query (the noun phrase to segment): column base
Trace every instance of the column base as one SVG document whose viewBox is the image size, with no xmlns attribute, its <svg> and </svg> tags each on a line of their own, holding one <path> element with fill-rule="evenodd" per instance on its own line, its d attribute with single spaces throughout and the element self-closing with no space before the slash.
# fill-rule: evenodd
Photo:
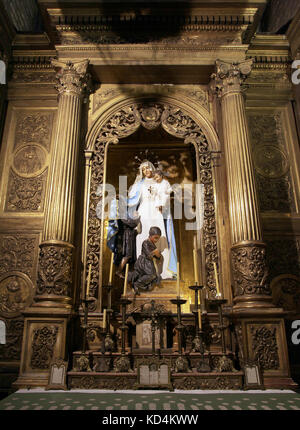
<svg viewBox="0 0 300 430">
<path fill-rule="evenodd" d="M 239 358 L 242 366 L 249 362 L 257 363 L 260 367 L 262 374 L 264 387 L 268 389 L 294 389 L 298 386 L 291 377 L 288 354 L 284 320 L 285 312 L 280 308 L 274 306 L 267 308 L 240 308 L 234 307 L 232 314 L 239 345 Z"/>
<path fill-rule="evenodd" d="M 52 359 L 60 358 L 65 359 L 66 355 L 67 331 L 68 324 L 73 315 L 72 311 L 68 309 L 33 306 L 24 310 L 24 317 L 25 315 L 23 338 L 19 378 L 14 382 L 13 387 L 18 389 L 22 388 L 41 387 L 45 387 L 48 383 L 49 372 Z"/>
<path fill-rule="evenodd" d="M 256 296 L 250 295 L 246 295 L 244 296 L 240 296 L 233 299 L 234 306 L 232 307 L 236 310 L 242 309 L 273 308 L 275 307 L 273 303 L 272 302 L 272 297 L 266 295 Z"/>
<path fill-rule="evenodd" d="M 34 301 L 32 305 L 32 307 L 54 308 L 71 309 L 72 307 L 72 300 L 70 297 L 66 296 L 49 295 L 46 295 L 42 296 L 35 296 Z"/>
</svg>

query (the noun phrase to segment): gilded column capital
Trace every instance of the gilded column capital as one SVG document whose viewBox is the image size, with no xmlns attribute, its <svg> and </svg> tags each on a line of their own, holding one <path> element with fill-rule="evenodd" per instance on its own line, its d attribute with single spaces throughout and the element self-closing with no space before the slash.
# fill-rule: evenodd
<svg viewBox="0 0 300 430">
<path fill-rule="evenodd" d="M 238 63 L 232 63 L 219 60 L 216 60 L 216 72 L 212 76 L 211 90 L 221 97 L 227 94 L 232 93 L 241 92 L 241 85 L 246 77 L 251 73 L 252 63 L 253 65 L 253 59 L 249 59 Z"/>
<path fill-rule="evenodd" d="M 69 94 L 76 95 L 80 97 L 84 95 L 89 86 L 90 75 L 86 72 L 89 64 L 89 60 L 84 60 L 77 62 L 65 62 L 58 60 L 52 59 L 51 62 L 52 66 L 58 70 L 56 77 L 58 79 L 58 83 L 56 87 L 60 95 L 65 94 Z"/>
</svg>

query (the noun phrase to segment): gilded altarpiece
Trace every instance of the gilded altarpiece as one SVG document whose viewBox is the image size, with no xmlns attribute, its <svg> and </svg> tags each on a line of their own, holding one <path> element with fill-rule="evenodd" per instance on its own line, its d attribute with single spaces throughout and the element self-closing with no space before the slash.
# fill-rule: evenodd
<svg viewBox="0 0 300 430">
<path fill-rule="evenodd" d="M 140 127 L 146 130 L 153 130 L 160 127 L 170 135 L 181 141 L 183 146 L 194 148 L 196 158 L 197 182 L 204 185 L 204 215 L 203 234 L 200 239 L 202 252 L 200 259 L 204 266 L 208 297 L 214 297 L 216 292 L 213 262 L 219 264 L 215 201 L 214 168 L 214 160 L 215 154 L 210 146 L 203 130 L 190 115 L 181 108 L 177 108 L 168 103 L 156 103 L 146 99 L 124 107 L 114 114 L 101 128 L 97 136 L 93 147 L 86 150 L 88 173 L 86 184 L 90 184 L 89 195 L 86 199 L 88 206 L 87 232 L 84 241 L 86 249 L 82 255 L 85 262 L 85 274 L 90 264 L 92 265 L 90 293 L 95 299 L 90 306 L 90 312 L 100 311 L 102 293 L 98 289 L 102 279 L 104 283 L 107 276 L 107 268 L 103 268 L 104 255 L 103 240 L 105 233 L 105 226 L 96 215 L 96 209 L 103 197 L 98 185 L 105 184 L 107 173 L 107 158 L 110 145 L 117 145 L 120 141 L 122 150 L 122 140 L 134 134 Z M 198 93 L 203 97 L 204 92 L 199 90 Z M 95 102 L 97 106 L 100 95 Z M 90 325 L 90 332 L 94 328 Z"/>
<path fill-rule="evenodd" d="M 0 345 L 0 360 L 14 371 L 20 360 L 22 346 L 24 323 L 23 310 L 32 304 L 36 288 L 38 248 L 41 237 L 41 224 L 36 216 L 42 220 L 45 203 L 45 193 L 47 185 L 48 169 L 50 161 L 52 135 L 54 116 L 54 110 L 42 108 L 20 107 L 12 101 L 7 116 L 5 138 L 2 147 L 2 160 L 4 160 L 2 172 L 1 209 L 2 228 L 0 228 L 0 317 L 6 324 L 6 345 Z M 13 373 L 8 377 L 15 379 Z"/>
<path fill-rule="evenodd" d="M 293 217 L 297 217 L 298 212 L 297 189 L 297 175 L 294 156 L 292 157 L 291 143 L 287 142 L 289 138 L 287 131 L 288 127 L 284 113 L 284 109 L 266 109 L 252 109 L 248 111 L 248 117 L 257 187 L 261 212 L 270 226 L 265 232 L 265 240 L 267 244 L 267 258 L 269 270 L 269 275 L 274 303 L 288 311 L 300 312 L 300 258 L 299 241 L 297 234 L 288 236 L 284 230 L 280 233 L 271 231 L 274 224 L 274 219 L 285 219 L 285 228 L 289 226 Z"/>
</svg>

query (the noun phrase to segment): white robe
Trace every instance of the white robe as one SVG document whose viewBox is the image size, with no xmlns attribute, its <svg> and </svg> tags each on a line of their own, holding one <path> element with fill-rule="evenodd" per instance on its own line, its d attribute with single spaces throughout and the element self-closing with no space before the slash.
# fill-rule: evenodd
<svg viewBox="0 0 300 430">
<path fill-rule="evenodd" d="M 169 260 L 169 250 L 163 215 L 157 207 L 162 206 L 162 200 L 158 190 L 164 186 L 158 187 L 160 184 L 156 183 L 153 178 L 145 178 L 140 190 L 140 194 L 138 212 L 140 219 L 142 231 L 137 235 L 136 242 L 137 259 L 141 253 L 142 242 L 149 237 L 149 231 L 151 227 L 159 227 L 162 233 L 159 241 L 156 245 L 163 257 L 157 266 L 158 268 L 158 273 L 162 279 L 172 278 L 172 273 L 167 268 Z M 168 183 L 168 181 L 164 181 Z"/>
</svg>

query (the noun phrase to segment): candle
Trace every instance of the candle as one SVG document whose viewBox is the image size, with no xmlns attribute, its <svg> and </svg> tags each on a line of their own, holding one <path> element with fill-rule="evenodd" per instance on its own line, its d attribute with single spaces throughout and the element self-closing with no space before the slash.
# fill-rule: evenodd
<svg viewBox="0 0 300 430">
<path fill-rule="evenodd" d="M 86 297 L 90 296 L 89 295 L 90 284 L 91 274 L 91 266 L 92 266 L 90 263 L 89 268 L 87 282 Z"/>
<path fill-rule="evenodd" d="M 213 263 L 215 276 L 216 284 L 217 296 L 220 296 L 219 283 L 217 269 L 216 263 L 214 261 Z"/>
<path fill-rule="evenodd" d="M 198 311 L 198 315 L 199 325 L 199 329 L 202 329 L 202 321 L 201 314 L 201 310 L 199 307 Z"/>
<path fill-rule="evenodd" d="M 195 249 L 193 249 L 193 255 L 194 267 L 194 271 L 195 283 L 197 286 L 199 281 L 198 277 L 198 273 L 197 260 L 197 250 Z"/>
<path fill-rule="evenodd" d="M 114 253 L 112 253 L 111 256 L 110 268 L 109 277 L 109 284 L 112 284 L 112 277 L 113 267 Z"/>
<path fill-rule="evenodd" d="M 105 330 L 106 326 L 106 309 L 104 309 L 103 318 L 103 327 Z"/>
<path fill-rule="evenodd" d="M 179 262 L 177 262 L 177 297 L 180 297 L 180 277 L 179 266 Z"/>
<path fill-rule="evenodd" d="M 123 296 L 127 295 L 126 294 L 127 286 L 128 274 L 129 264 L 126 264 L 125 278 L 124 283 L 124 287 Z"/>
</svg>

